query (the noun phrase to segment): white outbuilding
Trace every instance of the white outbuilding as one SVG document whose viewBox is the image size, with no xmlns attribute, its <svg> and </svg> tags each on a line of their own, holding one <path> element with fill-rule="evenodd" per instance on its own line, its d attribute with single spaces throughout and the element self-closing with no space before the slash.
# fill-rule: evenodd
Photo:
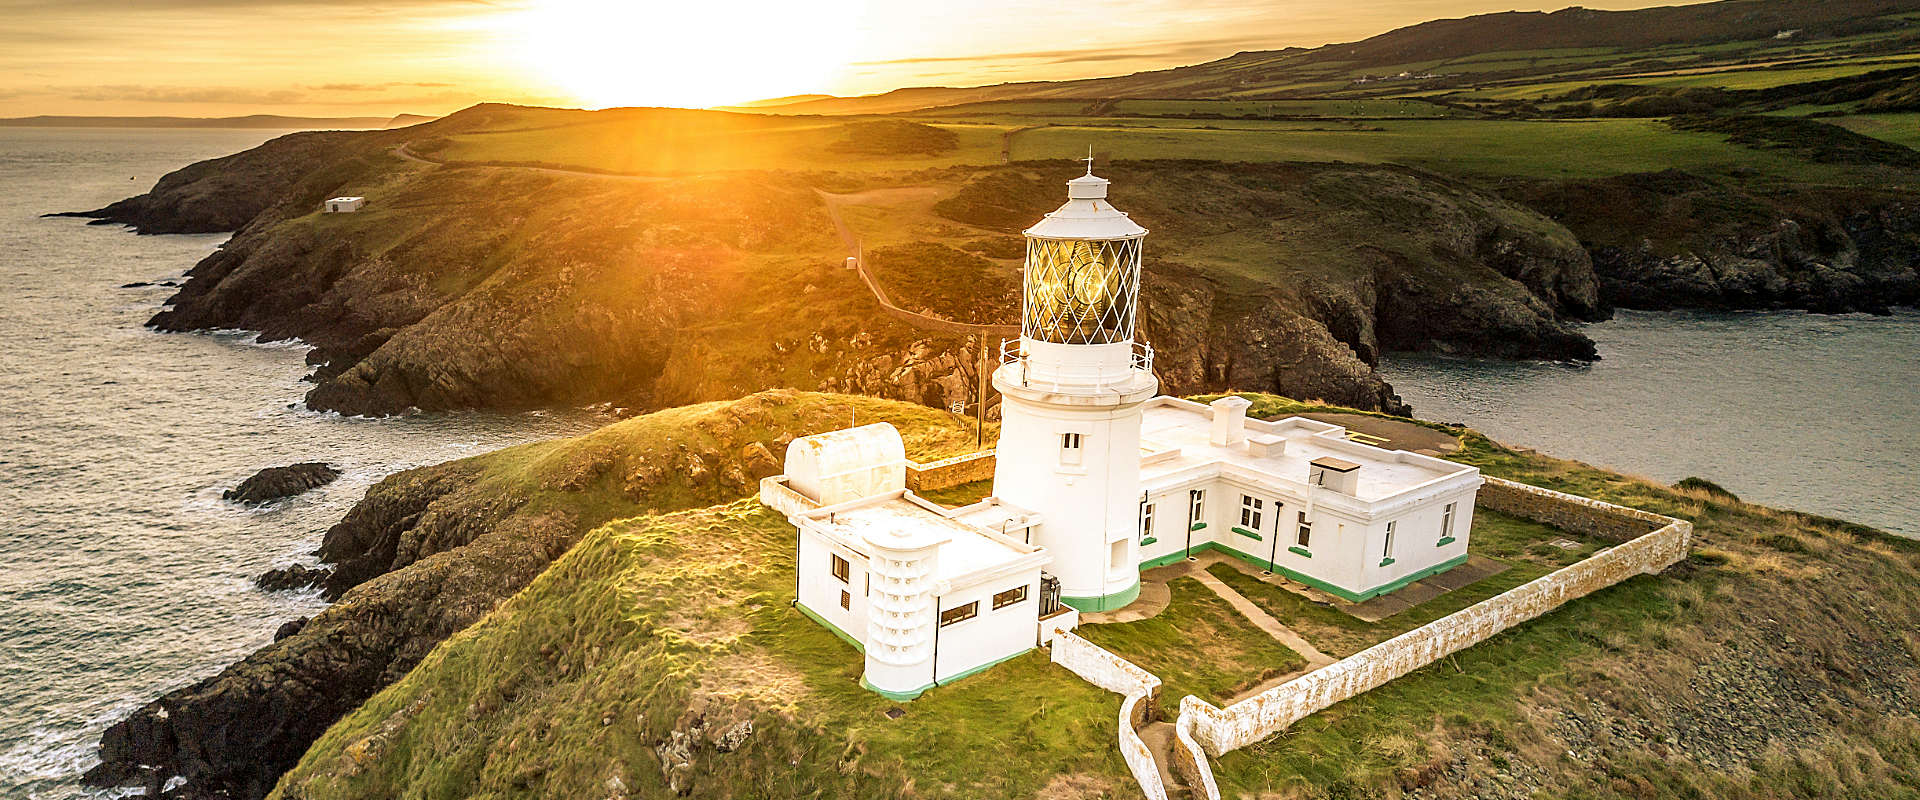
<svg viewBox="0 0 1920 800">
<path fill-rule="evenodd" d="M 344 196 L 327 199 L 323 205 L 323 213 L 345 213 L 358 212 L 365 204 L 365 198 L 361 196 Z"/>
<path fill-rule="evenodd" d="M 1248 418 L 1249 400 L 1229 395 L 1206 405 L 1158 395 L 1151 346 L 1136 339 L 1142 244 L 1148 232 L 1107 201 L 1108 182 L 1089 171 L 1068 182 L 1068 202 L 1026 231 L 1022 336 L 1002 344 L 1002 362 L 991 378 L 1003 401 L 992 494 L 975 505 L 948 510 L 905 489 L 906 457 L 898 432 L 885 423 L 796 439 L 787 451 L 787 473 L 764 480 L 760 498 L 796 524 L 796 600 L 801 611 L 854 643 L 866 656 L 863 686 L 901 700 L 1024 652 L 1077 623 L 1079 613 L 1118 610 L 1138 598 L 1141 571 L 1215 549 L 1348 601 L 1364 601 L 1465 562 L 1475 497 L 1483 481 L 1476 467 L 1350 441 L 1343 427 L 1297 416 L 1270 422 Z"/>
</svg>

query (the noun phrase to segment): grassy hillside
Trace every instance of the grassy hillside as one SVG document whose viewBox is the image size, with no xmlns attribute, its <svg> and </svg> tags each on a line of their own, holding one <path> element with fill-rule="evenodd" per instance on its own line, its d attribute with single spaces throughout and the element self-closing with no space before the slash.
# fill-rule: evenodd
<svg viewBox="0 0 1920 800">
<path fill-rule="evenodd" d="M 1007 797 L 1133 797 L 1111 741 L 1118 696 L 1095 691 L 1036 654 L 929 693 L 892 720 L 880 713 L 894 705 L 857 688 L 858 658 L 851 648 L 791 609 L 790 528 L 748 501 L 612 522 L 597 529 L 528 587 L 327 732 L 275 789 L 279 798 L 792 796 Z M 1508 450 L 1470 431 L 1452 429 L 1464 442 L 1457 458 L 1496 474 L 1689 518 L 1698 525 L 1695 556 L 1660 575 L 1634 578 L 1296 725 L 1290 732 L 1215 761 L 1223 785 L 1235 796 L 1312 797 L 1915 797 L 1920 766 L 1920 724 L 1913 712 L 1920 662 L 1920 546 L 1855 525 L 1753 506 L 1703 489 L 1678 490 L 1539 455 Z M 1348 651 L 1354 631 L 1315 626 L 1313 611 L 1270 607 L 1322 646 Z M 1197 691 L 1213 692 L 1214 664 L 1156 665 Z M 543 458 L 499 457 L 523 465 L 521 481 L 553 481 L 538 466 L 585 443 L 558 444 Z M 1131 648 L 1159 636 L 1132 623 L 1097 632 Z M 1257 397 L 1262 416 L 1307 408 L 1275 397 Z M 1275 668 L 1289 668 L 1291 653 L 1273 653 Z"/>
</svg>

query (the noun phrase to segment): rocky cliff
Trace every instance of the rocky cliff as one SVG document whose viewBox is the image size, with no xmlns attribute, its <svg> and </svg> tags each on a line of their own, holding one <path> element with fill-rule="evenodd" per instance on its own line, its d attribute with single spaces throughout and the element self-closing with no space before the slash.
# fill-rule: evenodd
<svg viewBox="0 0 1920 800">
<path fill-rule="evenodd" d="M 319 554 L 334 569 L 323 588 L 334 605 L 222 673 L 166 694 L 105 731 L 99 751 L 103 762 L 87 778 L 98 785 L 143 784 L 154 790 L 176 777 L 186 780 L 186 797 L 261 797 L 328 726 L 413 668 L 437 643 L 478 620 L 567 552 L 586 530 L 617 517 L 705 506 L 752 493 L 757 478 L 777 472 L 786 443 L 798 436 L 842 427 L 850 416 L 893 420 L 908 432 L 910 455 L 927 460 L 954 454 L 973 443 L 974 432 L 943 411 L 861 398 L 769 392 L 732 402 L 679 408 L 618 423 L 580 439 L 520 446 L 473 458 L 399 473 L 376 484 L 342 521 L 328 530 Z"/>
<path fill-rule="evenodd" d="M 1854 311 L 1883 312 L 1891 306 L 1920 304 L 1920 204 L 1898 194 L 1864 189 L 1751 185 L 1673 170 L 1598 180 L 1513 184 L 1504 193 L 1571 228 L 1591 253 L 1604 300 L 1613 306 L 1649 309 L 1800 309 L 1831 313 Z"/>
<path fill-rule="evenodd" d="M 301 338 L 317 345 L 311 406 L 355 415 L 461 408 L 520 408 L 597 402 L 652 409 L 785 385 L 863 392 L 944 406 L 974 397 L 979 338 L 919 329 L 878 314 L 864 285 L 837 267 L 842 245 L 806 178 L 775 174 L 650 179 L 495 167 L 448 168 L 395 159 L 381 140 L 303 177 L 273 171 L 283 197 L 262 207 L 225 248 L 205 259 L 151 325 L 166 330 L 236 327 L 259 330 L 263 339 Z M 1408 171 L 1362 167 L 1230 169 L 1219 164 L 1150 162 L 1114 168 L 1147 219 L 1163 231 L 1148 281 L 1148 332 L 1169 356 L 1162 380 L 1175 393 L 1235 388 L 1284 391 L 1372 409 L 1404 409 L 1372 369 L 1381 348 L 1430 348 L 1518 357 L 1590 358 L 1591 346 L 1565 322 L 1595 309 L 1586 256 L 1550 223 L 1495 198 Z M 1028 220 L 1058 200 L 1058 177 L 1044 168 L 959 170 L 940 179 L 965 196 L 1021 184 Z M 131 202 L 143 209 L 188 208 L 181 188 L 209 182 L 201 168 Z M 354 214 L 317 214 L 310 200 L 337 190 L 369 195 L 369 208 Z M 158 229 L 188 225 L 194 218 L 142 211 L 141 224 Z M 965 236 L 1006 235 L 995 220 L 971 219 Z M 254 164 L 301 142 L 277 141 L 235 164 Z"/>
</svg>

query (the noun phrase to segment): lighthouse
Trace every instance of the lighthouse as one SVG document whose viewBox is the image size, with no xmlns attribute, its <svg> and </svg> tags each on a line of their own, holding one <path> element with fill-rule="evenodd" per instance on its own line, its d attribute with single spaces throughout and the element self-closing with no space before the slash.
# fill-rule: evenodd
<svg viewBox="0 0 1920 800">
<path fill-rule="evenodd" d="M 1027 247 L 1023 288 L 1022 335 L 1006 342 L 992 382 L 1003 398 L 994 483 L 995 496 L 1040 514 L 1033 541 L 1053 554 L 1052 572 L 1060 582 L 1062 601 L 1085 612 L 1121 608 L 1138 596 L 1140 555 L 1136 541 L 1142 505 L 1140 442 L 1143 404 L 1158 394 L 1150 346 L 1135 339 L 1144 229 L 1107 201 L 1109 180 L 1093 175 L 1090 157 L 1086 174 L 1067 181 L 1068 201 L 1024 232 Z"/>
</svg>

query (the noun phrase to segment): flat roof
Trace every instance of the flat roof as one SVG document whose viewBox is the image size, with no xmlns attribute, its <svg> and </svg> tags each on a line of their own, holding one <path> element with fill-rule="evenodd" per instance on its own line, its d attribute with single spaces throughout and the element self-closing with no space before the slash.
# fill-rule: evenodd
<svg viewBox="0 0 1920 800">
<path fill-rule="evenodd" d="M 1247 418 L 1246 433 L 1250 439 L 1267 433 L 1286 442 L 1279 455 L 1256 455 L 1243 446 L 1222 447 L 1211 444 L 1212 413 L 1208 406 L 1164 397 L 1144 406 L 1142 433 L 1142 455 L 1163 454 L 1142 463 L 1143 479 L 1151 480 L 1210 463 L 1231 464 L 1306 490 L 1311 464 L 1317 463 L 1339 470 L 1334 464 L 1348 465 L 1344 471 L 1358 469 L 1354 498 L 1364 501 L 1377 501 L 1440 478 L 1470 472 L 1475 468 L 1400 451 L 1388 450 L 1345 440 L 1343 427 L 1295 416 L 1269 423 Z"/>
<path fill-rule="evenodd" d="M 839 507 L 830 514 L 817 513 L 809 515 L 815 524 L 855 542 L 873 541 L 894 546 L 914 547 L 938 542 L 935 580 L 948 580 L 1031 556 L 1015 545 L 984 534 L 974 526 L 932 510 L 901 495 L 893 495 L 850 507 Z"/>
</svg>

